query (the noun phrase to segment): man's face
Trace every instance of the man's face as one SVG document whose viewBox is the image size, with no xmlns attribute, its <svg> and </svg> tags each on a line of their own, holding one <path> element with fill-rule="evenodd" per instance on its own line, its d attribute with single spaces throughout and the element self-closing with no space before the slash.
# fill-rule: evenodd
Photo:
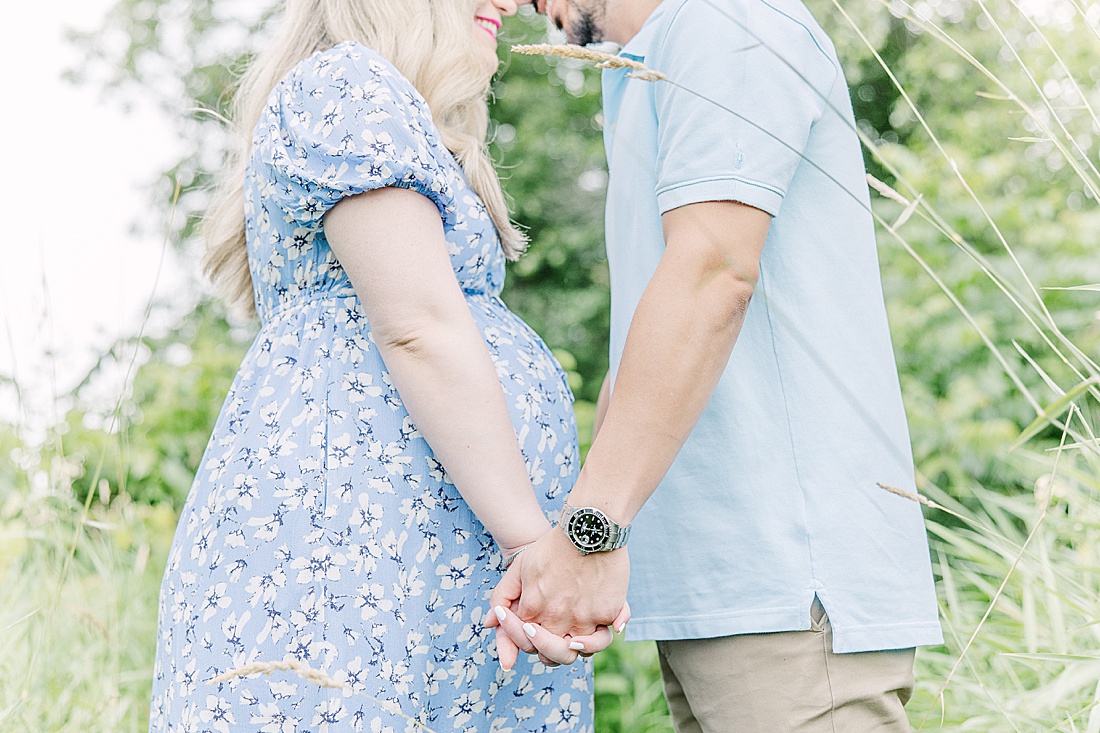
<svg viewBox="0 0 1100 733">
<path fill-rule="evenodd" d="M 569 43 L 583 45 L 604 40 L 606 8 L 607 0 L 532 0 L 537 11 L 546 15 L 554 25 L 565 32 Z"/>
</svg>

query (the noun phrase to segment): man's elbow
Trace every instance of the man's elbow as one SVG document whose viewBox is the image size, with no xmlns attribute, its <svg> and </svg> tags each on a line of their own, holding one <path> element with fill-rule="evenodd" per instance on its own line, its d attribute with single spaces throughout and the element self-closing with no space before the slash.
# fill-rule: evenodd
<svg viewBox="0 0 1100 733">
<path fill-rule="evenodd" d="M 741 324 L 747 312 L 759 278 L 759 267 L 747 268 L 735 268 L 729 265 L 713 271 L 701 291 L 705 299 L 711 302 L 711 309 L 714 313 L 716 323 L 722 328 L 734 323 Z"/>
</svg>

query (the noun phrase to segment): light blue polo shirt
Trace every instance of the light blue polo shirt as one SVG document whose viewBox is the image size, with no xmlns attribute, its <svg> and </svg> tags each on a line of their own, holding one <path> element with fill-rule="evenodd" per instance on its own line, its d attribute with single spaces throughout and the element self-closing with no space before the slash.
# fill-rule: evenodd
<svg viewBox="0 0 1100 733">
<path fill-rule="evenodd" d="M 664 251 L 660 214 L 697 201 L 726 200 L 747 203 L 772 215 L 757 287 L 730 361 L 707 408 L 661 485 L 633 522 L 629 638 L 667 640 L 809 629 L 812 598 L 819 597 L 832 623 L 837 653 L 932 645 L 942 641 L 923 517 L 919 505 L 881 489 L 879 483 L 914 491 L 914 467 L 883 301 L 868 190 L 848 92 L 831 42 L 798 0 L 665 0 L 621 53 L 667 75 L 671 82 L 646 82 L 617 69 L 604 71 L 605 139 L 610 171 L 606 231 L 612 298 L 611 379 L 617 369 L 635 308 Z"/>
</svg>

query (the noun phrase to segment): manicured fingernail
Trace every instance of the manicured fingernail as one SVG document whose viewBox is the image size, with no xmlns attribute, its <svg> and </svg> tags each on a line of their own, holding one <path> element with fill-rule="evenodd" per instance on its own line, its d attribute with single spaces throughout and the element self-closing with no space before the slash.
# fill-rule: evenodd
<svg viewBox="0 0 1100 733">
<path fill-rule="evenodd" d="M 498 605 L 493 608 L 494 613 L 499 621 L 503 623 L 506 619 L 506 613 L 503 607 Z"/>
<path fill-rule="evenodd" d="M 620 624 L 618 628 L 614 629 L 617 633 L 622 634 L 626 624 L 624 623 Z"/>
<path fill-rule="evenodd" d="M 584 647 L 583 643 L 578 642 L 574 641 L 575 642 L 570 642 L 569 647 L 571 650 L 578 651 L 583 651 Z"/>
<path fill-rule="evenodd" d="M 534 638 L 537 632 L 536 627 L 530 623 L 526 623 L 523 625 L 523 629 L 526 635 L 530 638 Z"/>
</svg>

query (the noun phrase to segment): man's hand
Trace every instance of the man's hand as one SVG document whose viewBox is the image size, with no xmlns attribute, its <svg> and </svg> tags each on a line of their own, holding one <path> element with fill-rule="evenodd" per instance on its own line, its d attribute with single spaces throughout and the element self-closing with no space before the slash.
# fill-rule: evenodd
<svg viewBox="0 0 1100 733">
<path fill-rule="evenodd" d="M 625 548 L 582 556 L 558 528 L 554 528 L 519 555 L 491 596 L 492 613 L 488 618 L 488 626 L 498 626 L 497 645 L 502 667 L 508 670 L 514 663 L 518 652 L 539 653 L 544 662 L 570 664 L 582 653 L 590 654 L 603 650 L 612 642 L 609 626 L 621 631 L 629 617 L 626 595 L 629 573 L 629 558 Z"/>
</svg>

